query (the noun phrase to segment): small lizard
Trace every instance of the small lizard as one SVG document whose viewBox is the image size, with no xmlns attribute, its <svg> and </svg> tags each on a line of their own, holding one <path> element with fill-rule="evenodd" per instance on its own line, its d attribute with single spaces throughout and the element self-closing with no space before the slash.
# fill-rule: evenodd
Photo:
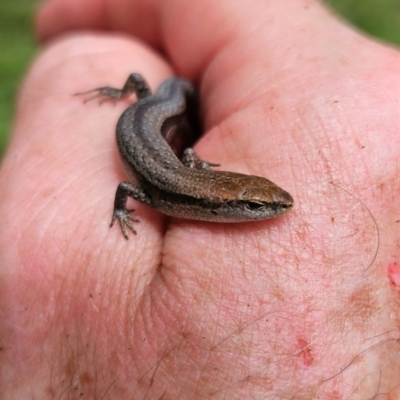
<svg viewBox="0 0 400 400">
<path fill-rule="evenodd" d="M 165 80 L 153 95 L 144 79 L 139 73 L 132 73 L 121 90 L 106 86 L 78 94 L 96 93 L 84 101 L 100 98 L 101 102 L 110 99 L 115 101 L 135 93 L 138 101 L 125 110 L 117 122 L 116 137 L 119 151 L 129 182 L 121 182 L 116 190 L 111 228 L 117 218 L 124 236 L 128 240 L 127 227 L 136 235 L 132 222 L 141 222 L 132 216 L 126 206 L 127 198 L 130 197 L 173 217 L 216 222 L 239 222 L 268 219 L 278 216 L 290 210 L 293 206 L 292 196 L 272 182 L 262 177 L 229 172 L 212 170 L 210 167 L 220 166 L 202 160 L 191 148 L 186 149 L 181 160 L 176 155 L 167 141 L 164 129 L 170 120 L 175 124 L 175 118 L 187 112 L 191 112 L 190 107 L 195 102 L 196 94 L 193 87 L 187 80 L 175 77 Z"/>
</svg>

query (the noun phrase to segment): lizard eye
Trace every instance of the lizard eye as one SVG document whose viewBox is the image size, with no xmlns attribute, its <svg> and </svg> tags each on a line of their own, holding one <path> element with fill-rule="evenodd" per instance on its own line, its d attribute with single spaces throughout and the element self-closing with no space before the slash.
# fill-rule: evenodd
<svg viewBox="0 0 400 400">
<path fill-rule="evenodd" d="M 248 209 L 249 207 L 249 209 L 254 211 L 257 210 L 264 208 L 264 204 L 260 203 L 252 202 L 247 202 L 246 205 Z"/>
</svg>

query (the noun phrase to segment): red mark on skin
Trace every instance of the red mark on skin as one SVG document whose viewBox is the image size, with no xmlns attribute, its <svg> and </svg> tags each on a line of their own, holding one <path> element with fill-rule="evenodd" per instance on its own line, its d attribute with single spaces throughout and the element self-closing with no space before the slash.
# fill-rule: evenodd
<svg viewBox="0 0 400 400">
<path fill-rule="evenodd" d="M 311 353 L 311 351 L 309 347 L 308 348 L 308 344 L 305 340 L 301 339 L 298 339 L 298 343 L 301 348 L 300 354 L 299 352 L 300 357 L 302 357 L 304 365 L 309 366 L 312 364 L 314 359 Z"/>
<path fill-rule="evenodd" d="M 388 269 L 387 269 L 390 281 L 390 282 L 393 286 L 400 287 L 400 266 L 395 262 L 391 264 L 389 264 Z"/>
<path fill-rule="evenodd" d="M 338 390 L 333 390 L 332 392 L 323 394 L 321 396 L 319 393 L 318 398 L 318 399 L 323 400 L 333 400 L 342 399 L 341 395 Z"/>
</svg>

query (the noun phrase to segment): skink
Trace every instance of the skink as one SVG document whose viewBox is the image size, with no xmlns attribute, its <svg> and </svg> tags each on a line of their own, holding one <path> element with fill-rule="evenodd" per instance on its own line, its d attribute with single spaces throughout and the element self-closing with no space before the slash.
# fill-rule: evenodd
<svg viewBox="0 0 400 400">
<path fill-rule="evenodd" d="M 128 196 L 170 216 L 188 219 L 227 223 L 260 220 L 276 217 L 290 210 L 294 204 L 292 196 L 272 182 L 262 177 L 229 172 L 213 170 L 209 167 L 219 166 L 201 160 L 191 148 L 186 149 L 180 161 L 165 138 L 165 128 L 170 120 L 175 123 L 174 118 L 188 112 L 188 104 L 194 103 L 196 94 L 192 85 L 184 79 L 175 77 L 165 80 L 153 95 L 147 83 L 139 73 L 132 73 L 122 89 L 102 87 L 79 94 L 95 93 L 85 101 L 96 98 L 117 100 L 135 93 L 138 101 L 125 110 L 117 123 L 116 136 L 119 152 L 129 181 L 121 182 L 116 190 L 111 226 L 118 219 L 124 238 L 129 239 L 126 227 L 136 234 L 132 223 L 141 221 L 132 216 L 126 206 Z"/>
</svg>

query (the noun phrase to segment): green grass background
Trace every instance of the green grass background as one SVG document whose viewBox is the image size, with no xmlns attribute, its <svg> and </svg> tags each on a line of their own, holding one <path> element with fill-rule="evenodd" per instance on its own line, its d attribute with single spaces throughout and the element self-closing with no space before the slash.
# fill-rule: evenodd
<svg viewBox="0 0 400 400">
<path fill-rule="evenodd" d="M 4 151 L 11 128 L 17 90 L 22 78 L 39 47 L 33 32 L 33 17 L 37 0 L 0 0 L 0 158 Z M 400 0 L 324 0 L 334 11 L 369 34 L 390 42 L 400 45 Z"/>
</svg>

